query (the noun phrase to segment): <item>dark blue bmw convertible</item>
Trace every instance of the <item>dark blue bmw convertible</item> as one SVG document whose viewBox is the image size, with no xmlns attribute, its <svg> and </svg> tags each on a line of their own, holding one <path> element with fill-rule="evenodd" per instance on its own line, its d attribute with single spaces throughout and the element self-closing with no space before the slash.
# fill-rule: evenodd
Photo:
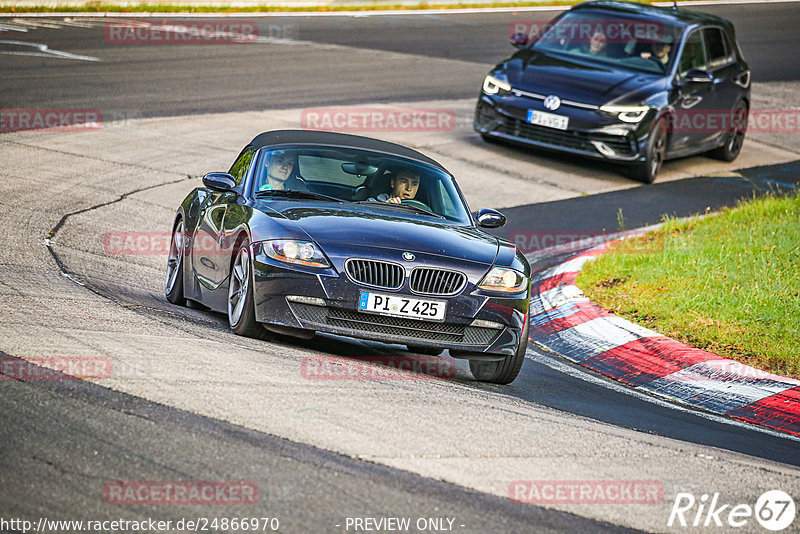
<svg viewBox="0 0 800 534">
<path fill-rule="evenodd" d="M 263 133 L 245 147 L 227 173 L 211 173 L 181 202 L 173 226 L 165 288 L 167 300 L 175 304 L 193 303 L 227 314 L 234 333 L 263 339 L 277 333 L 306 338 L 321 332 L 406 345 L 412 351 L 435 356 L 448 348 L 452 356 L 468 359 L 476 380 L 509 384 L 519 373 L 527 347 L 530 288 L 530 265 L 514 245 L 480 230 L 504 225 L 505 216 L 488 208 L 472 215 L 452 175 L 436 162 L 418 152 L 399 145 L 363 137 L 333 133 L 289 130 Z"/>
</svg>

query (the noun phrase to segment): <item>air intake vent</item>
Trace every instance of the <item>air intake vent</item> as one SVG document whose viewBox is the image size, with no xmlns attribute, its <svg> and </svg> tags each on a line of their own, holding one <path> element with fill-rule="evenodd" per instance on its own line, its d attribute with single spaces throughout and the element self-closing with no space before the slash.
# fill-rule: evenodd
<svg viewBox="0 0 800 534">
<path fill-rule="evenodd" d="M 390 289 L 399 289 L 403 284 L 405 271 L 402 265 L 380 261 L 353 259 L 346 261 L 346 271 L 350 278 L 359 283 L 375 287 Z"/>
<path fill-rule="evenodd" d="M 419 293 L 430 295 L 450 295 L 458 293 L 463 287 L 466 281 L 465 275 L 454 271 L 426 268 L 417 268 L 412 272 L 410 283 L 412 291 Z"/>
</svg>

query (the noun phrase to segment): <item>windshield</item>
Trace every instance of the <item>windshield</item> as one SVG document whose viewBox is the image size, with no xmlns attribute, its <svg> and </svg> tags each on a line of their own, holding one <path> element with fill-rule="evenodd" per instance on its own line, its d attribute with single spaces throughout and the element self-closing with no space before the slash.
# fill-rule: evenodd
<svg viewBox="0 0 800 534">
<path fill-rule="evenodd" d="M 261 150 L 254 175 L 252 191 L 253 197 L 327 201 L 362 202 L 396 215 L 405 211 L 416 216 L 428 214 L 432 217 L 445 219 L 464 224 L 470 224 L 471 219 L 451 175 L 436 167 L 400 157 L 377 152 L 347 148 L 292 145 Z M 285 194 L 280 191 L 302 192 L 302 194 Z"/>
<path fill-rule="evenodd" d="M 626 17 L 619 14 L 586 10 L 578 10 L 566 14 L 555 23 L 544 28 L 540 37 L 532 36 L 536 41 L 533 46 L 534 50 L 560 53 L 580 60 L 632 70 L 656 73 L 666 73 L 672 64 L 675 48 L 683 29 L 663 20 L 638 17 Z"/>
</svg>

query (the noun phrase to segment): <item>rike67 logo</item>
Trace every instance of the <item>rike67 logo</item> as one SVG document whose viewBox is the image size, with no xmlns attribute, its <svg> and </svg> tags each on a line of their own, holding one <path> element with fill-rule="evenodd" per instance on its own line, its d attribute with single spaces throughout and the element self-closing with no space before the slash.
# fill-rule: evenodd
<svg viewBox="0 0 800 534">
<path fill-rule="evenodd" d="M 701 495 L 699 499 L 689 493 L 677 493 L 667 524 L 670 527 L 676 526 L 685 527 L 727 527 L 740 528 L 750 524 L 753 517 L 764 528 L 771 531 L 781 531 L 792 525 L 796 512 L 795 504 L 791 496 L 780 490 L 772 490 L 764 493 L 759 497 L 754 506 L 747 504 L 722 504 L 719 493 Z"/>
</svg>

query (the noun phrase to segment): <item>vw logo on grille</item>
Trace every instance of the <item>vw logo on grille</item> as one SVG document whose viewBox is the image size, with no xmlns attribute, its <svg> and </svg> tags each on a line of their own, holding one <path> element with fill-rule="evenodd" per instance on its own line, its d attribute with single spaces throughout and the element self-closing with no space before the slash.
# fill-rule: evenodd
<svg viewBox="0 0 800 534">
<path fill-rule="evenodd" d="M 402 255 L 403 259 L 406 261 L 412 261 L 415 259 L 415 255 L 409 252 L 404 252 Z"/>
<path fill-rule="evenodd" d="M 544 107 L 549 110 L 553 111 L 559 108 L 561 104 L 561 101 L 559 97 L 555 95 L 548 95 L 544 100 Z"/>
</svg>

